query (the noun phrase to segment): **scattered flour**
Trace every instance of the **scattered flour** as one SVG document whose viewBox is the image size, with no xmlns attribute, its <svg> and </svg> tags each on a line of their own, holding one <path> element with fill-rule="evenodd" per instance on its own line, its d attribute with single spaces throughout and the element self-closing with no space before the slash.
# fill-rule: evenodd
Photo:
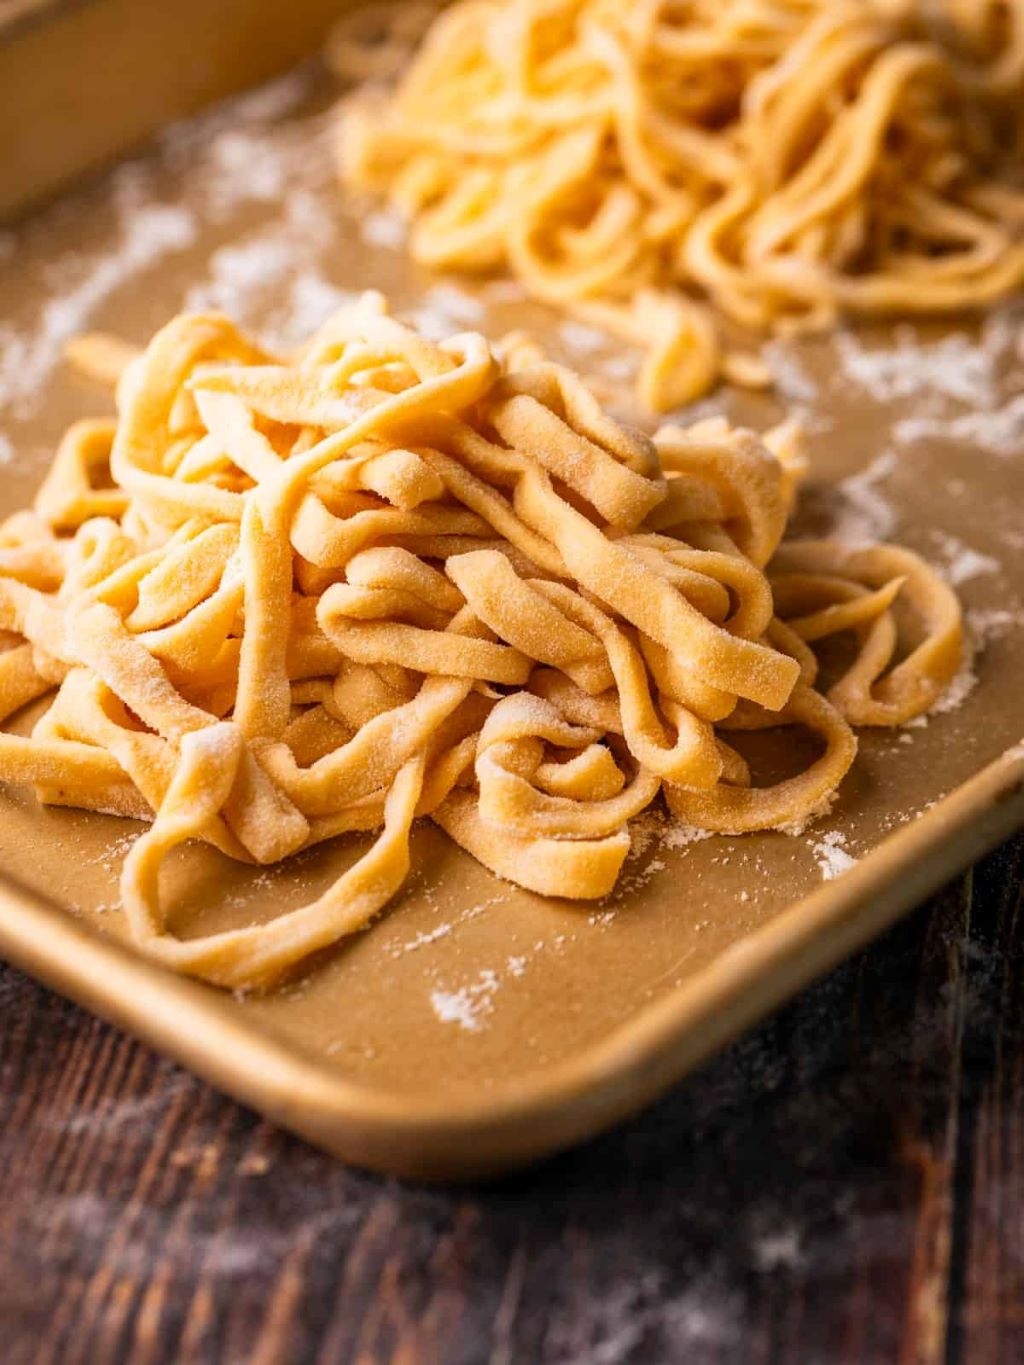
<svg viewBox="0 0 1024 1365">
<path fill-rule="evenodd" d="M 889 539 L 897 526 L 897 517 L 891 504 L 878 488 L 896 469 L 898 462 L 895 452 L 889 450 L 881 453 L 862 471 L 839 482 L 836 487 L 841 501 L 831 533 L 837 539 L 850 545 Z"/>
<path fill-rule="evenodd" d="M 1020 312 L 1012 306 L 999 310 L 986 320 L 976 341 L 962 332 L 928 343 L 920 341 L 916 330 L 908 325 L 897 329 L 895 348 L 866 349 L 850 332 L 840 333 L 835 342 L 844 377 L 863 387 L 880 403 L 915 397 L 924 400 L 924 410 L 894 422 L 892 433 L 898 446 L 931 440 L 962 442 L 998 455 L 1009 456 L 1024 451 L 1024 393 L 1020 393 L 1019 372 L 1014 369 L 1024 358 Z M 1011 396 L 1002 403 L 1000 399 L 1001 384 L 1011 384 Z M 966 406 L 969 412 L 950 410 L 950 403 Z"/>
<path fill-rule="evenodd" d="M 823 880 L 831 880 L 838 877 L 855 865 L 858 860 L 845 849 L 846 837 L 841 831 L 832 831 L 825 834 L 813 843 L 811 848 L 822 874 Z"/>
<path fill-rule="evenodd" d="M 674 851 L 712 837 L 711 831 L 703 830 L 677 822 L 666 812 L 655 807 L 650 807 L 629 822 L 631 841 L 630 858 L 639 858 L 654 845 Z"/>
<path fill-rule="evenodd" d="M 430 1001 L 435 1014 L 441 1022 L 453 1023 L 466 1032 L 480 1032 L 484 1022 L 493 1012 L 495 995 L 499 987 L 499 980 L 496 972 L 486 969 L 481 971 L 472 983 L 455 991 L 435 990 L 431 992 Z"/>
<path fill-rule="evenodd" d="M 267 222 L 213 250 L 204 276 L 182 293 L 180 307 L 224 309 L 243 324 L 263 323 L 272 292 L 289 285 L 288 304 L 270 322 L 269 339 L 290 343 L 293 333 L 303 335 L 349 295 L 326 283 L 320 263 L 329 259 L 336 241 L 336 207 L 326 190 L 334 180 L 330 157 L 324 154 L 330 127 L 325 115 L 278 123 L 309 95 L 315 68 L 306 66 L 253 92 L 224 102 L 197 117 L 171 126 L 157 140 L 153 152 L 119 166 L 108 178 L 102 201 L 113 221 L 99 249 L 66 251 L 38 269 L 37 305 L 28 317 L 0 322 L 0 408 L 25 418 L 37 411 L 43 387 L 60 362 L 64 345 L 72 336 L 100 323 L 101 306 L 154 268 L 194 247 L 203 225 L 228 223 L 243 206 L 266 206 Z M 61 201 L 26 225 L 25 231 L 44 233 L 74 210 L 76 200 Z M 180 195 L 171 202 L 160 187 L 169 172 L 187 172 Z"/>
<path fill-rule="evenodd" d="M 895 330 L 895 346 L 867 350 L 850 331 L 836 335 L 835 346 L 845 376 L 865 389 L 878 401 L 885 402 L 928 394 L 938 394 L 975 407 L 992 409 L 998 401 L 998 381 L 999 349 L 986 335 L 979 345 L 960 332 L 931 343 L 921 343 L 914 327 L 902 326 Z"/>
<path fill-rule="evenodd" d="M 609 339 L 606 334 L 595 328 L 574 320 L 568 320 L 561 323 L 559 329 L 560 337 L 567 347 L 580 355 L 591 355 L 604 349 L 608 344 Z"/>
<path fill-rule="evenodd" d="M 485 316 L 485 309 L 479 298 L 472 296 L 454 284 L 442 282 L 434 286 L 425 293 L 422 304 L 410 313 L 411 320 L 424 335 L 432 339 L 439 340 L 463 328 L 481 326 Z"/>
<path fill-rule="evenodd" d="M 441 939 L 450 936 L 455 926 L 449 922 L 445 922 L 428 932 L 421 932 L 392 950 L 390 955 L 396 959 L 410 952 L 416 951 Z"/>
<path fill-rule="evenodd" d="M 781 341 L 770 341 L 761 348 L 761 355 L 768 367 L 775 387 L 780 397 L 790 403 L 801 403 L 814 404 L 818 397 L 818 387 L 800 362 L 790 346 Z"/>
<path fill-rule="evenodd" d="M 198 229 L 194 212 L 182 205 L 141 202 L 135 178 L 120 173 L 115 177 L 112 202 L 116 217 L 114 244 L 95 254 L 67 253 L 52 264 L 47 273 L 52 292 L 41 304 L 35 326 L 22 330 L 8 322 L 0 323 L 0 409 L 9 408 L 18 416 L 27 414 L 32 400 L 60 362 L 63 345 L 86 328 L 96 308 L 130 280 L 168 255 L 185 250 L 196 240 Z"/>
<path fill-rule="evenodd" d="M 932 707 L 929 714 L 946 714 L 958 709 L 973 692 L 979 682 L 976 665 L 979 654 L 988 642 L 1002 638 L 1012 630 L 1024 627 L 1024 612 L 1018 607 L 1014 609 L 999 608 L 987 609 L 971 609 L 966 613 L 967 635 L 964 658 L 960 668 L 942 695 Z M 919 717 L 918 722 L 927 721 L 927 717 Z"/>
<path fill-rule="evenodd" d="M 5 433 L 0 432 L 0 466 L 4 466 L 10 463 L 13 459 L 15 454 L 14 447 L 12 443 Z"/>
<path fill-rule="evenodd" d="M 397 959 L 408 953 L 418 951 L 457 932 L 460 928 L 483 915 L 494 906 L 506 903 L 509 894 L 507 889 L 503 889 L 487 899 L 459 910 L 451 920 L 444 921 L 431 930 L 418 932 L 410 938 L 393 942 L 388 949 L 390 956 Z"/>
<path fill-rule="evenodd" d="M 932 540 L 937 544 L 945 562 L 944 568 L 945 576 L 952 585 L 958 586 L 980 576 L 1000 572 L 1002 567 L 999 561 L 990 555 L 978 551 L 967 545 L 957 537 L 934 529 L 931 533 Z"/>
<path fill-rule="evenodd" d="M 663 860 L 655 858 L 643 865 L 621 875 L 608 899 L 618 902 L 634 895 L 645 886 L 659 873 L 665 870 L 667 865 Z M 607 910 L 597 912 L 591 918 L 591 923 L 606 923 L 614 919 L 614 911 Z"/>
<path fill-rule="evenodd" d="M 292 270 L 294 263 L 293 247 L 284 237 L 271 234 L 259 234 L 249 239 L 223 246 L 213 253 L 209 260 L 206 279 L 192 286 L 184 298 L 184 305 L 187 310 L 228 310 L 241 294 L 250 298 L 253 294 L 273 291 L 280 280 Z"/>
<path fill-rule="evenodd" d="M 829 814 L 838 798 L 838 792 L 832 792 L 827 794 L 801 819 L 782 824 L 775 827 L 778 832 L 793 837 L 801 837 L 813 823 Z"/>
<path fill-rule="evenodd" d="M 1024 613 L 1021 609 L 1013 610 L 1002 608 L 972 608 L 966 612 L 967 624 L 972 636 L 979 644 L 1002 638 L 1012 630 L 1024 627 Z"/>
<path fill-rule="evenodd" d="M 330 256 L 336 241 L 336 225 L 312 188 L 301 184 L 302 160 L 292 168 L 283 157 L 278 168 L 293 182 L 273 219 L 244 237 L 218 248 L 209 258 L 206 276 L 187 290 L 183 305 L 187 310 L 222 309 L 244 324 L 260 324 L 260 331 L 270 343 L 289 348 L 305 339 L 340 306 L 357 296 L 335 285 L 323 276 L 320 261 Z M 274 310 L 273 303 L 284 293 L 287 302 Z"/>
<path fill-rule="evenodd" d="M 1012 456 L 1024 452 L 1024 394 L 1017 394 L 1000 407 L 989 410 L 979 410 L 948 417 L 916 416 L 902 419 L 894 424 L 893 431 L 894 439 L 901 444 L 911 444 L 924 440 L 938 440 L 964 442 L 1000 456 Z"/>
<path fill-rule="evenodd" d="M 258 87 L 217 103 L 196 116 L 171 124 L 160 133 L 157 141 L 162 155 L 174 168 L 192 170 L 199 162 L 200 168 L 209 164 L 215 172 L 215 183 L 207 188 L 213 195 L 212 206 L 230 210 L 242 195 L 247 199 L 275 197 L 270 187 L 274 173 L 265 163 L 267 150 L 264 134 L 276 135 L 281 121 L 296 113 L 308 98 L 317 80 L 317 63 L 313 61 L 301 65 Z M 261 165 L 255 169 L 246 163 L 246 157 L 253 152 L 261 159 Z M 259 140 L 255 143 L 239 141 L 250 132 L 255 132 Z"/>
<path fill-rule="evenodd" d="M 629 821 L 628 826 L 631 840 L 630 857 L 637 858 L 643 855 L 659 838 L 665 822 L 661 814 L 649 808 Z"/>
<path fill-rule="evenodd" d="M 347 303 L 354 302 L 359 292 L 342 289 L 316 274 L 304 273 L 294 279 L 280 327 L 286 345 L 297 345 L 306 340 L 334 313 Z"/>
<path fill-rule="evenodd" d="M 668 822 L 665 826 L 661 838 L 661 845 L 670 850 L 677 850 L 713 837 L 712 831 L 697 828 L 677 823 Z"/>
<path fill-rule="evenodd" d="M 237 205 L 237 185 L 244 181 L 246 198 L 250 201 L 277 205 L 286 191 L 286 171 L 277 158 L 267 156 L 263 139 L 258 132 L 228 128 L 213 139 L 207 152 L 208 163 L 217 176 L 208 201 L 208 213 L 211 218 L 224 220 Z"/>
<path fill-rule="evenodd" d="M 593 927 L 604 927 L 614 922 L 617 917 L 617 913 L 614 909 L 608 908 L 595 911 L 588 915 L 588 923 Z"/>
<path fill-rule="evenodd" d="M 653 850 L 677 851 L 713 837 L 712 831 L 698 829 L 676 822 L 668 812 L 658 807 L 649 807 L 629 821 L 631 848 L 625 868 L 611 892 L 587 918 L 592 926 L 606 926 L 616 919 L 616 905 L 625 899 L 631 898 L 659 874 L 667 870 L 668 863 L 659 856 L 646 857 Z"/>
<path fill-rule="evenodd" d="M 360 228 L 362 238 L 368 245 L 389 250 L 398 250 L 403 246 L 407 235 L 407 226 L 403 218 L 391 209 L 369 211 L 362 218 Z"/>
<path fill-rule="evenodd" d="M 972 649 L 968 648 L 958 671 L 942 694 L 932 707 L 929 714 L 946 714 L 956 710 L 962 705 L 975 689 L 979 680 L 974 667 L 976 652 Z"/>
</svg>

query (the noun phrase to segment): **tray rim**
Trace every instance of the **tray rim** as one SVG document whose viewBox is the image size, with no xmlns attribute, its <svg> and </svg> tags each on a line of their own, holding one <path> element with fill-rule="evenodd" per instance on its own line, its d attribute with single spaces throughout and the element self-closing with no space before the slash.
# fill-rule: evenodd
<svg viewBox="0 0 1024 1365">
<path fill-rule="evenodd" d="M 138 951 L 76 920 L 73 914 L 0 871 L 0 955 L 19 968 L 134 1036 L 281 1126 L 355 1166 L 424 1181 L 463 1181 L 495 1176 L 543 1158 L 599 1133 L 657 1098 L 709 1056 L 869 941 L 1024 824 L 1024 739 L 880 843 L 848 871 L 785 908 L 680 985 L 575 1054 L 520 1081 L 435 1099 L 421 1091 L 404 1096 L 343 1078 L 331 1065 L 241 1016 L 232 999 L 147 961 Z"/>
</svg>

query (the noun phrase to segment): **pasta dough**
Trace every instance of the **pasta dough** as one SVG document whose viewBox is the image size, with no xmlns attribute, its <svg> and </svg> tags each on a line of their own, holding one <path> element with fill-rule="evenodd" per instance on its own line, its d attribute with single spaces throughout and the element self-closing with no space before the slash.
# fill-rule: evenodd
<svg viewBox="0 0 1024 1365">
<path fill-rule="evenodd" d="M 686 429 L 666 427 L 652 440 L 612 422 L 577 378 L 521 342 L 501 348 L 470 332 L 434 345 L 390 317 L 377 294 L 336 314 L 295 357 L 273 357 L 220 316 L 180 316 L 137 354 L 99 338 L 78 341 L 75 357 L 95 372 L 119 371 L 116 421 L 80 421 L 69 430 L 33 506 L 0 526 L 1 717 L 46 699 L 29 736 L 0 733 L 0 779 L 33 784 L 39 799 L 149 821 L 124 863 L 121 894 L 133 938 L 155 960 L 226 987 L 269 986 L 311 954 L 365 925 L 401 886 L 409 867 L 409 826 L 426 814 L 492 871 L 542 894 L 591 899 L 611 891 L 629 847 L 628 820 L 660 795 L 682 819 L 711 831 L 761 830 L 808 818 L 833 794 L 856 755 L 851 723 L 893 726 L 929 708 L 959 665 L 961 618 L 955 595 L 920 559 L 903 549 L 782 541 L 802 458 L 792 423 L 759 438 L 717 419 Z M 322 897 L 269 923 L 192 938 L 172 935 L 160 886 L 160 864 L 182 842 L 201 839 L 238 861 L 268 864 L 347 831 L 379 831 L 372 847 Z M 821 753 L 803 772 L 760 786 L 741 753 L 743 730 L 795 726 L 817 735 Z M 826 695 L 817 689 L 816 642 L 842 634 L 853 652 Z"/>
<path fill-rule="evenodd" d="M 410 252 L 427 267 L 475 271 L 510 270 L 532 294 L 644 349 L 638 392 L 647 407 L 665 411 L 702 395 L 722 373 L 739 384 L 767 384 L 769 374 L 758 357 L 735 353 L 707 304 L 729 322 L 755 329 L 827 328 L 841 315 L 943 313 L 990 304 L 1024 283 L 1024 0 L 633 0 L 460 0 L 440 16 L 391 97 L 373 89 L 348 107 L 338 147 L 346 183 L 386 194 L 412 221 Z M 331 48 L 345 75 L 356 69 L 361 34 L 349 21 Z"/>
</svg>

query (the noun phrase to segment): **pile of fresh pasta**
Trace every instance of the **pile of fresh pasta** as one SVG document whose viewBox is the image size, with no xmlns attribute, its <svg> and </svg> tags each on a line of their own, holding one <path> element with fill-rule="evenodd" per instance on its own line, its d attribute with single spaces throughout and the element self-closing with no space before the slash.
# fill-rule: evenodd
<svg viewBox="0 0 1024 1365">
<path fill-rule="evenodd" d="M 851 725 L 899 725 L 929 708 L 960 664 L 961 614 L 955 595 L 920 558 L 896 547 L 782 540 L 801 463 L 796 430 L 786 425 L 762 440 L 719 419 L 647 438 L 612 422 L 577 378 L 519 339 L 498 348 L 471 332 L 434 344 L 389 316 L 378 294 L 335 314 L 295 357 L 273 357 L 220 316 L 179 316 L 140 353 L 85 338 L 76 356 L 92 372 L 117 374 L 117 419 L 79 422 L 68 431 L 34 505 L 0 528 L 0 713 L 5 720 L 44 700 L 29 733 L 0 733 L 0 780 L 32 784 L 39 800 L 150 821 L 123 864 L 122 899 L 135 942 L 160 962 L 227 987 L 264 986 L 369 921 L 400 888 L 409 870 L 411 822 L 427 815 L 495 874 L 546 895 L 596 899 L 611 891 L 630 846 L 629 819 L 662 796 L 676 819 L 705 830 L 742 833 L 800 823 L 826 806 L 856 755 Z M 199 839 L 239 861 L 264 865 L 349 831 L 379 831 L 371 847 L 317 900 L 267 923 L 192 938 L 171 933 L 160 865 L 179 844 Z M 817 756 L 800 771 L 762 786 L 742 755 L 744 731 L 793 726 L 816 736 Z M 817 688 L 816 643 L 843 635 L 850 647 L 826 694 Z"/>
<path fill-rule="evenodd" d="M 942 314 L 988 304 L 1024 284 L 1024 0 L 460 0 L 441 14 L 393 94 L 374 88 L 347 106 L 339 144 L 343 177 L 349 185 L 385 193 L 412 222 L 410 250 L 429 267 L 486 272 L 509 269 L 531 294 L 643 348 L 638 394 L 646 407 L 665 411 L 701 395 L 721 376 L 756 387 L 770 381 L 763 359 L 737 348 L 720 321 L 763 332 L 828 327 L 843 315 Z M 390 50 L 365 17 L 340 29 L 330 49 L 346 77 Z M 399 39 L 400 6 L 374 6 L 380 28 Z"/>
</svg>

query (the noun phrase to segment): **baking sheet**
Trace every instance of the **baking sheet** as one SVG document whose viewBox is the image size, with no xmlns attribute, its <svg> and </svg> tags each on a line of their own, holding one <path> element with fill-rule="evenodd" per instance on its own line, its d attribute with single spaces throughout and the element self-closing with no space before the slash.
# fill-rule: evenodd
<svg viewBox="0 0 1024 1365">
<path fill-rule="evenodd" d="M 666 1070 L 630 1086 L 628 1057 L 611 1042 L 699 992 L 736 945 L 767 942 L 758 933 L 808 894 L 868 916 L 876 889 L 902 878 L 902 903 L 928 882 L 909 862 L 928 856 L 949 871 L 948 831 L 975 825 L 974 843 L 959 841 L 960 862 L 1010 824 L 1006 808 L 985 826 L 993 801 L 1016 791 L 1018 758 L 966 802 L 952 826 L 933 821 L 909 857 L 879 858 L 871 852 L 1024 737 L 1024 405 L 1019 320 L 1009 307 L 982 328 L 874 329 L 769 348 L 786 400 L 722 392 L 691 415 L 717 411 L 762 427 L 796 405 L 807 418 L 814 474 L 801 506 L 801 530 L 897 538 L 944 567 L 960 590 L 982 652 L 954 685 L 954 708 L 898 732 L 862 733 L 860 756 L 830 816 L 802 834 L 699 839 L 645 816 L 618 890 L 598 905 L 550 901 L 498 881 L 425 821 L 413 833 L 413 877 L 382 919 L 288 986 L 266 997 L 231 997 L 145 969 L 87 990 L 65 959 L 86 949 L 63 933 L 67 916 L 106 937 L 124 937 L 116 890 L 120 862 L 138 827 L 103 816 L 40 807 L 20 790 L 0 792 L 0 872 L 61 908 L 21 916 L 0 906 L 0 936 L 13 956 L 138 1029 L 151 991 L 155 1040 L 174 1050 L 175 1029 L 221 1036 L 213 1079 L 344 1154 L 385 1168 L 442 1171 L 444 1160 L 416 1156 L 415 1123 L 389 1144 L 388 1124 L 403 1115 L 516 1114 L 521 1136 L 474 1158 L 469 1121 L 449 1135 L 448 1174 L 520 1159 L 608 1121 L 682 1069 L 684 1049 Z M 223 309 L 283 344 L 298 341 L 354 290 L 375 286 L 429 331 L 526 327 L 560 357 L 583 369 L 621 414 L 634 417 L 628 386 L 633 357 L 522 299 L 507 282 L 479 285 L 430 277 L 405 262 L 399 223 L 378 207 L 342 198 L 333 180 L 330 80 L 315 64 L 167 132 L 156 147 L 0 237 L 0 445 L 3 513 L 27 503 L 58 438 L 71 419 L 110 411 L 110 397 L 59 364 L 60 343 L 83 328 L 105 328 L 140 343 L 181 307 Z M 204 932 L 275 915 L 318 894 L 366 845 L 342 839 L 271 870 L 236 868 L 209 850 L 187 850 L 169 878 L 187 932 Z M 577 1118 L 522 1137 L 533 1093 L 557 1108 L 557 1079 L 587 1058 L 591 1083 L 563 1087 Z M 358 1094 L 385 1118 L 361 1147 L 345 1137 Z M 693 1033 L 690 1061 L 720 1036 L 707 1008 L 671 1026 Z M 272 1100 L 246 1071 L 272 1055 L 283 1069 Z M 289 1059 L 298 1104 L 287 1109 Z"/>
</svg>

